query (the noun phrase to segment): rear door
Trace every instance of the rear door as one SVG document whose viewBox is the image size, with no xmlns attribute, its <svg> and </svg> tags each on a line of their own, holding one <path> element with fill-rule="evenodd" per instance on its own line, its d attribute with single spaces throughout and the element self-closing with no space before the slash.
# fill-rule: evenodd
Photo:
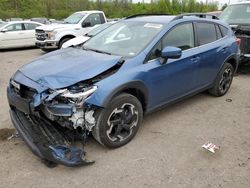
<svg viewBox="0 0 250 188">
<path fill-rule="evenodd" d="M 19 47 L 24 46 L 24 37 L 25 39 L 24 32 L 24 27 L 22 23 L 14 23 L 12 24 L 7 26 L 3 29 L 6 29 L 6 32 L 3 33 L 2 36 L 1 46 L 4 47 L 8 48 L 11 47 Z"/>
<path fill-rule="evenodd" d="M 196 28 L 198 45 L 199 45 L 200 55 L 200 61 L 197 65 L 198 70 L 196 80 L 198 87 L 202 88 L 207 86 L 213 83 L 222 64 L 223 59 L 226 59 L 226 57 L 228 49 L 228 45 L 226 44 L 224 39 L 219 28 L 216 23 L 208 22 L 196 22 L 195 24 Z"/>
<path fill-rule="evenodd" d="M 41 26 L 35 23 L 24 23 L 24 26 L 25 30 L 23 31 L 24 35 L 24 41 L 26 45 L 31 46 L 35 46 L 36 37 L 35 34 L 35 28 L 39 26 Z"/>
</svg>

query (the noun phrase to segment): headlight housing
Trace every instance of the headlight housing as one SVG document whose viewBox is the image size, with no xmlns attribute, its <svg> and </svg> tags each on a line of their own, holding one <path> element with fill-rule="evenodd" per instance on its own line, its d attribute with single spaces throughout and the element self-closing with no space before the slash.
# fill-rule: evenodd
<svg viewBox="0 0 250 188">
<path fill-rule="evenodd" d="M 47 35 L 48 39 L 53 40 L 55 39 L 55 35 L 57 34 L 57 31 L 50 31 L 46 33 L 48 34 Z"/>
<path fill-rule="evenodd" d="M 82 102 L 88 97 L 96 91 L 98 87 L 94 85 L 95 86 L 91 86 L 84 88 L 81 90 L 77 92 L 75 92 L 75 90 L 66 89 L 59 95 L 62 97 L 64 97 L 72 100 L 78 103 L 81 102 Z"/>
</svg>

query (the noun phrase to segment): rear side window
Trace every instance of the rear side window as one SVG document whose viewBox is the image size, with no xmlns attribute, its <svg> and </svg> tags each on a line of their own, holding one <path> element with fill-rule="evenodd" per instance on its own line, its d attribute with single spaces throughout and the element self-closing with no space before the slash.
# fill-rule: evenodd
<svg viewBox="0 0 250 188">
<path fill-rule="evenodd" d="M 35 30 L 35 28 L 39 26 L 38 24 L 30 23 L 24 23 L 25 29 L 26 30 Z"/>
<path fill-rule="evenodd" d="M 223 37 L 227 35 L 228 35 L 228 28 L 225 27 L 221 25 L 219 25 L 220 29 L 222 33 Z"/>
<path fill-rule="evenodd" d="M 202 45 L 207 44 L 213 42 L 217 40 L 217 36 L 216 32 L 215 25 L 210 23 L 197 23 L 197 31 L 198 35 L 199 45 Z"/>
</svg>

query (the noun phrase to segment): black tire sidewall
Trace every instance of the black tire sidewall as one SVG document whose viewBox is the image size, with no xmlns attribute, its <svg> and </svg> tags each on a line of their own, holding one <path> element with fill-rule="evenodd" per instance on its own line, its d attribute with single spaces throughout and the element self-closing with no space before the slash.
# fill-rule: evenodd
<svg viewBox="0 0 250 188">
<path fill-rule="evenodd" d="M 120 147 L 126 144 L 131 141 L 136 134 L 142 121 L 143 115 L 143 110 L 140 102 L 137 98 L 132 95 L 128 94 L 121 94 L 117 96 L 110 102 L 110 103 L 107 108 L 101 110 L 98 115 L 98 119 L 96 125 L 93 130 L 94 134 L 93 135 L 96 139 L 98 142 L 107 147 L 111 148 L 115 148 Z M 133 104 L 138 111 L 138 121 L 137 125 L 133 130 L 132 134 L 127 138 L 124 140 L 120 142 L 114 142 L 109 139 L 106 133 L 108 126 L 107 121 L 110 115 L 116 107 L 120 106 L 125 103 L 129 103 Z"/>
<path fill-rule="evenodd" d="M 230 88 L 233 80 L 234 70 L 233 66 L 229 63 L 225 63 L 220 71 L 218 76 L 216 80 L 215 88 L 213 88 L 217 91 L 215 91 L 217 95 L 218 96 L 222 96 L 226 94 Z M 221 91 L 219 87 L 222 76 L 226 69 L 227 69 L 230 68 L 232 72 L 232 78 L 230 82 L 229 87 L 223 92 Z"/>
<path fill-rule="evenodd" d="M 65 38 L 61 40 L 59 44 L 58 48 L 61 49 L 63 44 L 72 38 Z"/>
</svg>

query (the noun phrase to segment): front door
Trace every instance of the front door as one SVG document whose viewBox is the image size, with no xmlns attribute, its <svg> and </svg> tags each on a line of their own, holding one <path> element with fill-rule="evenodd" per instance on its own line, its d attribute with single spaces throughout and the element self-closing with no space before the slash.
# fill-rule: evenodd
<svg viewBox="0 0 250 188">
<path fill-rule="evenodd" d="M 12 24 L 5 27 L 6 31 L 3 33 L 1 34 L 3 35 L 2 38 L 1 46 L 4 47 L 8 48 L 9 47 L 19 47 L 24 45 L 24 41 L 23 41 L 25 37 L 24 29 L 23 24 L 19 23 L 15 23 L 17 24 Z"/>
<path fill-rule="evenodd" d="M 149 59 L 145 65 L 144 65 L 146 69 L 148 69 L 147 73 L 150 81 L 150 96 L 152 103 L 148 105 L 150 106 L 156 107 L 172 101 L 190 93 L 196 89 L 196 84 L 195 79 L 197 72 L 197 64 L 200 62 L 199 51 L 195 46 L 194 33 L 194 28 L 192 23 L 185 23 L 177 26 L 166 34 L 158 44 L 152 50 Z M 181 58 L 177 59 L 169 59 L 165 64 L 161 64 L 160 51 L 167 46 L 172 46 L 180 48 L 183 50 Z"/>
</svg>

